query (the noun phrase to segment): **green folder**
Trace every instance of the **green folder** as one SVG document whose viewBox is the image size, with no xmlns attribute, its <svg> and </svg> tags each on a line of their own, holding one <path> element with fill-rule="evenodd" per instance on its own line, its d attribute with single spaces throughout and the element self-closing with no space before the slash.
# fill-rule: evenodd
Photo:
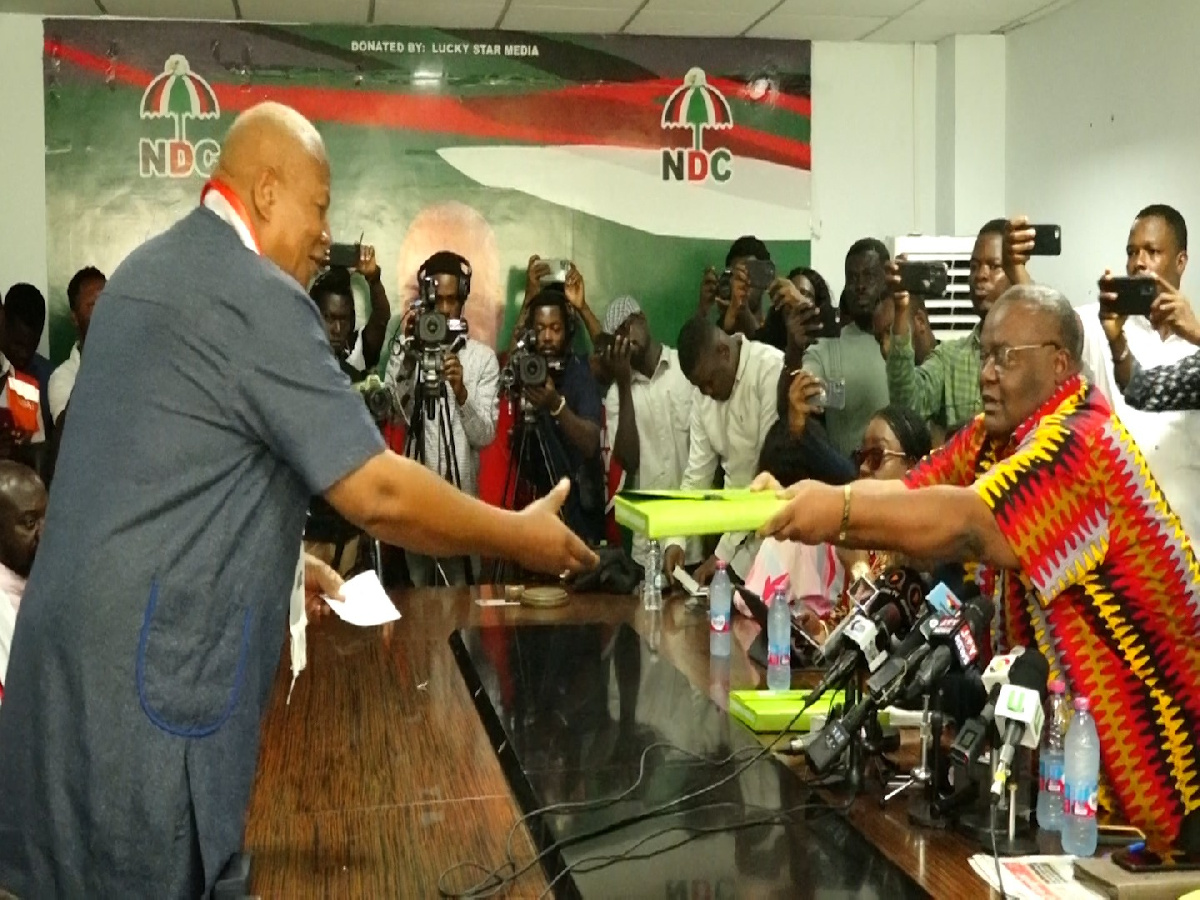
<svg viewBox="0 0 1200 900">
<path fill-rule="evenodd" d="M 710 490 L 685 491 L 655 490 L 632 490 L 619 492 L 615 498 L 615 515 L 618 523 L 636 533 L 654 539 L 757 531 L 788 503 L 771 491 L 753 492 L 747 489 Z"/>
<path fill-rule="evenodd" d="M 778 733 L 786 729 L 791 732 L 806 732 L 818 730 L 824 726 L 832 708 L 842 708 L 845 702 L 844 691 L 828 692 L 796 719 L 797 712 L 802 709 L 810 690 L 771 691 L 767 690 L 734 690 L 729 693 L 729 714 L 757 733 Z M 887 727 L 889 717 L 887 711 L 880 711 L 879 716 L 880 726 Z"/>
</svg>

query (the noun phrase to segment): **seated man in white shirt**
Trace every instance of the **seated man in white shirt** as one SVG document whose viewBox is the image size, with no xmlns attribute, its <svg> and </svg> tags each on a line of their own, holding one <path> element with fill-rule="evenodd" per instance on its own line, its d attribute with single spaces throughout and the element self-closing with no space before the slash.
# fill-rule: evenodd
<svg viewBox="0 0 1200 900">
<path fill-rule="evenodd" d="M 651 334 L 645 314 L 634 297 L 622 296 L 613 301 L 605 312 L 604 331 L 614 337 L 606 358 L 614 379 L 605 399 L 606 429 L 612 440 L 612 455 L 626 473 L 627 481 L 640 489 L 677 489 L 682 482 L 688 459 L 690 418 L 696 390 L 683 374 L 677 351 L 661 344 Z M 634 535 L 631 557 L 640 565 L 645 565 L 648 541 L 641 535 Z M 701 548 L 698 541 L 688 541 L 684 562 L 690 565 L 700 562 Z"/>
<path fill-rule="evenodd" d="M 4 459 L 0 464 L 0 702 L 2 702 L 4 685 L 18 610 L 40 538 L 47 506 L 47 493 L 40 479 L 30 468 Z"/>
<path fill-rule="evenodd" d="M 712 486 L 718 463 L 723 467 L 725 488 L 748 488 L 756 474 L 761 450 L 769 430 L 778 417 L 777 388 L 783 366 L 783 353 L 775 347 L 728 334 L 698 315 L 685 324 L 678 339 L 678 358 L 683 373 L 702 395 L 694 399 L 690 416 L 688 461 L 681 485 L 682 489 L 704 489 Z M 723 559 L 740 578 L 747 576 L 760 542 L 751 534 L 730 534 L 723 535 L 713 556 L 706 560 L 693 575 L 698 583 L 706 584 L 715 572 L 717 561 Z M 664 542 L 664 570 L 668 577 L 685 559 L 685 540 L 681 537 Z"/>
<path fill-rule="evenodd" d="M 74 387 L 81 363 L 81 354 L 94 308 L 98 298 L 106 285 L 106 275 L 91 265 L 76 271 L 68 284 L 67 293 L 71 320 L 79 337 L 68 358 L 53 370 L 48 383 L 49 408 L 53 423 L 56 427 L 65 410 Z"/>
<path fill-rule="evenodd" d="M 1195 352 L 1195 347 L 1174 333 L 1162 338 L 1144 317 L 1118 318 L 1095 302 L 1077 309 L 1084 324 L 1085 340 L 1083 363 L 1085 373 L 1104 395 L 1141 450 L 1170 507 L 1177 512 L 1189 537 L 1200 541 L 1200 411 L 1176 412 L 1144 412 L 1128 406 L 1114 376 L 1113 363 L 1131 353 L 1147 369 L 1176 363 Z M 1153 277 L 1178 292 L 1187 262 L 1187 230 L 1185 220 L 1177 210 L 1164 204 L 1153 204 L 1137 214 L 1127 238 L 1125 273 L 1131 277 Z"/>
<path fill-rule="evenodd" d="M 422 431 L 422 446 L 406 450 L 428 468 L 457 483 L 463 492 L 477 497 L 480 452 L 494 440 L 498 416 L 499 364 L 493 349 L 469 336 L 459 348 L 458 343 L 440 349 L 441 369 L 435 380 L 446 387 L 445 402 L 436 403 L 433 420 L 428 417 L 429 408 L 416 405 L 418 378 L 426 374 L 420 364 L 419 343 L 413 336 L 419 313 L 430 312 L 415 305 L 406 311 L 387 351 L 385 382 L 393 388 L 409 429 L 420 420 Z M 419 291 L 432 291 L 435 310 L 451 322 L 462 320 L 464 305 L 471 294 L 471 263 L 457 254 L 442 250 L 425 261 L 418 272 Z M 410 552 L 406 554 L 409 575 L 415 587 L 474 584 L 479 577 L 479 560 L 460 557 L 437 559 Z M 453 447 L 448 447 L 446 437 L 452 439 Z"/>
</svg>

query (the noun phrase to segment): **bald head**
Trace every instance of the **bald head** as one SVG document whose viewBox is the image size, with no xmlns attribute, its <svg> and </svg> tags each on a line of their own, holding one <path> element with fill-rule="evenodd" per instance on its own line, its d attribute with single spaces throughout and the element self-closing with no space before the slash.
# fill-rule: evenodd
<svg viewBox="0 0 1200 900">
<path fill-rule="evenodd" d="M 0 465 L 0 562 L 21 577 L 28 577 L 41 535 L 47 504 L 47 493 L 42 481 L 32 469 L 9 460 L 1 460 Z"/>
<path fill-rule="evenodd" d="M 307 156 L 328 164 L 322 139 L 312 123 L 294 109 L 275 102 L 264 102 L 248 109 L 235 119 L 223 141 L 217 174 L 233 187 L 251 186 L 260 169 L 267 165 L 288 166 Z"/>
<path fill-rule="evenodd" d="M 324 261 L 330 241 L 326 218 L 329 205 L 330 168 L 323 141 L 311 122 L 292 108 L 273 102 L 264 102 L 238 115 L 224 140 L 215 177 L 234 190 L 244 206 L 261 252 L 306 288 Z"/>
</svg>

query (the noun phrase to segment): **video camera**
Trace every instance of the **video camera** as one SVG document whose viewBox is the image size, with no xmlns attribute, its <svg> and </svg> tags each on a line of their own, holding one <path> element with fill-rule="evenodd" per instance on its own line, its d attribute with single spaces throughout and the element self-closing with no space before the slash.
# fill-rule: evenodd
<svg viewBox="0 0 1200 900">
<path fill-rule="evenodd" d="M 425 275 L 420 278 L 418 294 L 414 307 L 417 312 L 415 320 L 402 340 L 404 351 L 416 359 L 419 372 L 418 383 L 436 392 L 442 381 L 445 354 L 458 352 L 465 346 L 468 333 L 468 325 L 465 319 L 451 319 L 437 309 L 437 284 L 435 275 Z"/>
<path fill-rule="evenodd" d="M 523 389 L 530 387 L 540 387 L 546 384 L 552 372 L 562 372 L 564 365 L 564 360 L 548 358 L 537 350 L 535 332 L 531 329 L 525 332 L 516 343 L 500 376 L 500 387 L 509 392 L 510 396 L 519 401 L 526 420 L 532 420 L 536 411 L 528 404 L 523 395 Z"/>
</svg>

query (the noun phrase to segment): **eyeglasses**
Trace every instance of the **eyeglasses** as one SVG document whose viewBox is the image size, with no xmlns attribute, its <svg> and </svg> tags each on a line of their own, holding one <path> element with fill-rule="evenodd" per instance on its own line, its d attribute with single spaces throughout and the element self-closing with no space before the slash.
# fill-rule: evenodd
<svg viewBox="0 0 1200 900">
<path fill-rule="evenodd" d="M 853 456 L 854 464 L 861 468 L 865 464 L 869 471 L 877 471 L 882 465 L 885 459 L 893 457 L 907 459 L 906 453 L 877 446 L 867 448 L 860 448 L 854 451 Z"/>
<path fill-rule="evenodd" d="M 993 362 L 999 370 L 1010 370 L 1015 364 L 1014 354 L 1023 351 L 1051 347 L 1057 350 L 1064 349 L 1061 345 L 1055 342 L 1041 342 L 1037 343 L 1011 346 L 1003 345 L 987 350 L 981 350 L 981 369 L 986 368 L 989 361 Z"/>
</svg>

